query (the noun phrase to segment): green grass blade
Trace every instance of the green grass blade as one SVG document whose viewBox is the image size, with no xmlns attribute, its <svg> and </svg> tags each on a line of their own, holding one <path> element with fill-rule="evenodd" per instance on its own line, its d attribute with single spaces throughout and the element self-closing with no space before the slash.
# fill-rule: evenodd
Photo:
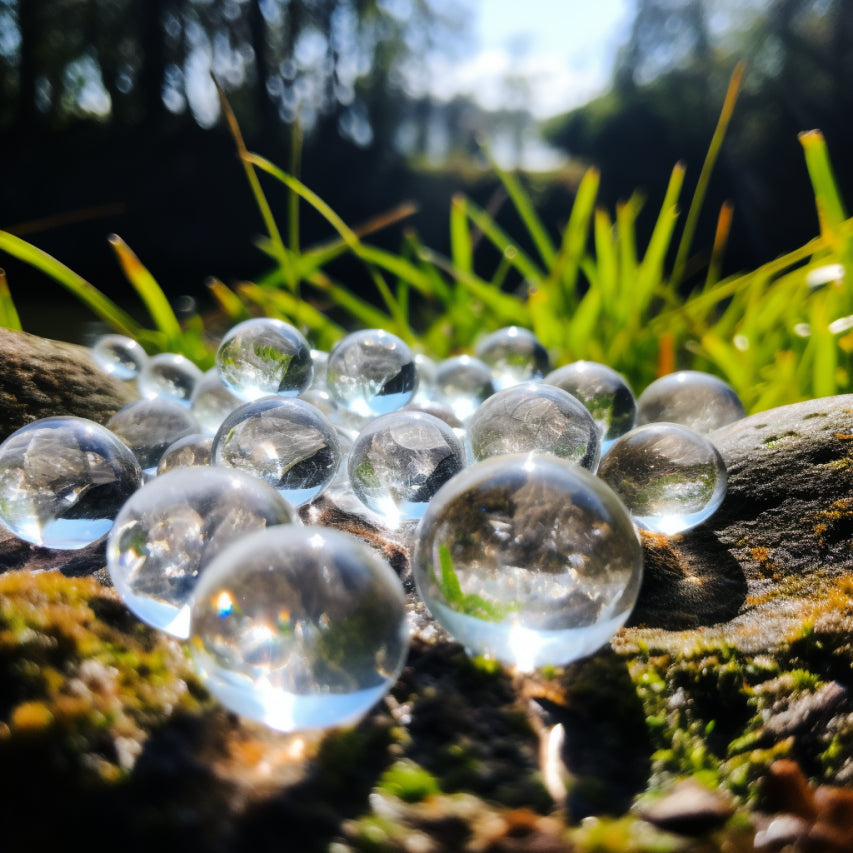
<svg viewBox="0 0 853 853">
<path fill-rule="evenodd" d="M 665 262 L 678 214 L 677 204 L 684 178 L 685 170 L 683 163 L 678 163 L 673 169 L 663 202 L 645 254 L 638 270 L 636 286 L 631 292 L 632 298 L 629 317 L 637 324 L 641 321 L 655 291 L 663 279 Z"/>
<path fill-rule="evenodd" d="M 126 277 L 142 299 L 157 329 L 163 334 L 167 348 L 176 348 L 181 335 L 180 325 L 166 296 L 153 276 L 122 238 L 113 233 L 107 238 L 116 255 Z"/>
<path fill-rule="evenodd" d="M 812 358 L 812 369 L 811 384 L 814 397 L 832 396 L 838 392 L 836 380 L 837 358 L 838 352 L 834 335 L 829 331 L 825 300 L 821 298 L 824 294 L 814 294 L 810 314 L 811 336 L 809 340 L 809 346 Z"/>
<path fill-rule="evenodd" d="M 250 282 L 245 282 L 238 285 L 239 294 L 245 299 L 257 305 L 266 315 L 286 319 L 296 320 L 305 326 L 312 341 L 321 346 L 328 346 L 340 339 L 345 333 L 343 328 L 314 307 L 285 290 L 271 291 Z"/>
<path fill-rule="evenodd" d="M 215 278 L 209 278 L 206 283 L 207 287 L 223 314 L 233 323 L 248 319 L 249 314 L 244 303 L 237 294 L 221 281 Z"/>
<path fill-rule="evenodd" d="M 389 316 L 362 298 L 357 296 L 344 287 L 336 283 L 324 273 L 320 272 L 310 277 L 307 281 L 313 287 L 333 300 L 336 305 L 360 323 L 371 328 L 387 327 L 389 323 Z"/>
<path fill-rule="evenodd" d="M 494 221 L 488 213 L 468 199 L 466 207 L 467 214 L 469 218 L 489 241 L 505 256 L 524 278 L 531 282 L 541 281 L 543 277 L 543 271 Z"/>
<path fill-rule="evenodd" d="M 560 248 L 555 262 L 545 283 L 546 290 L 553 293 L 560 284 L 562 288 L 562 310 L 567 314 L 575 303 L 577 282 L 581 261 L 584 254 L 600 182 L 600 172 L 596 169 L 588 169 L 582 179 L 575 197 L 569 219 L 563 234 Z"/>
<path fill-rule="evenodd" d="M 694 235 L 713 169 L 716 162 L 735 107 L 744 71 L 744 62 L 739 62 L 732 73 L 722 109 L 699 176 L 688 210 L 673 266 L 670 283 L 674 289 L 682 282 Z"/>
<path fill-rule="evenodd" d="M 616 210 L 616 223 L 619 258 L 620 290 L 625 291 L 628 286 L 633 286 L 637 267 L 636 234 L 635 225 L 637 216 L 642 205 L 642 199 L 635 193 L 628 201 L 618 204 Z"/>
<path fill-rule="evenodd" d="M 300 200 L 298 194 L 288 189 L 288 238 L 290 250 L 298 255 L 300 251 L 300 225 L 299 206 Z M 300 174 L 303 137 L 300 122 L 298 116 L 292 123 L 291 141 L 290 174 L 296 175 Z"/>
<path fill-rule="evenodd" d="M 15 305 L 9 289 L 6 274 L 4 270 L 0 269 L 0 326 L 9 329 L 20 331 L 22 330 L 20 319 Z"/>
<path fill-rule="evenodd" d="M 491 165 L 501 181 L 504 187 L 535 245 L 546 268 L 550 268 L 554 263 L 556 256 L 556 250 L 541 220 L 535 210 L 529 195 L 524 189 L 518 179 L 514 174 L 500 168 L 493 160 Z"/>
<path fill-rule="evenodd" d="M 836 239 L 840 236 L 842 224 L 847 217 L 838 189 L 832 168 L 826 143 L 822 133 L 816 129 L 799 134 L 799 139 L 804 151 L 807 168 L 812 185 L 822 234 Z"/>
<path fill-rule="evenodd" d="M 144 337 L 144 330 L 131 316 L 82 277 L 44 251 L 8 232 L 0 231 L 0 249 L 51 277 L 88 307 L 100 318 L 118 332 L 139 339 Z"/>
<path fill-rule="evenodd" d="M 283 278 L 291 290 L 295 292 L 298 283 L 290 263 L 290 259 L 271 209 L 253 167 L 248 158 L 248 153 L 237 120 L 224 91 L 215 77 L 211 74 L 218 94 L 222 111 L 229 129 L 234 140 L 252 193 L 270 239 L 275 258 L 281 267 Z"/>
<path fill-rule="evenodd" d="M 618 254 L 614 239 L 612 223 L 609 216 L 603 208 L 596 208 L 594 218 L 594 236 L 597 265 L 598 279 L 597 283 L 603 300 L 606 304 L 617 298 Z"/>
<path fill-rule="evenodd" d="M 455 267 L 465 273 L 473 272 L 473 245 L 471 233 L 468 226 L 467 211 L 467 200 L 463 195 L 457 194 L 451 199 L 450 222 L 450 239 L 451 259 Z"/>
<path fill-rule="evenodd" d="M 466 273 L 457 269 L 446 259 L 426 247 L 421 252 L 421 257 L 438 268 L 442 269 L 456 280 L 459 285 L 464 288 L 494 314 L 500 322 L 521 325 L 525 325 L 529 318 L 529 314 L 525 305 L 515 298 L 502 292 L 473 273 Z"/>
</svg>

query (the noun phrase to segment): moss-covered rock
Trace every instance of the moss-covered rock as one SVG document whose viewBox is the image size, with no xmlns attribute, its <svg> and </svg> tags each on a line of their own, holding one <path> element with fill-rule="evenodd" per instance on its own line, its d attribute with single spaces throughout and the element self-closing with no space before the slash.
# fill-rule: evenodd
<svg viewBox="0 0 853 853">
<path fill-rule="evenodd" d="M 721 510 L 703 526 L 676 538 L 645 537 L 646 577 L 632 621 L 602 651 L 570 666 L 524 675 L 469 656 L 433 622 L 410 588 L 405 541 L 324 500 L 304 510 L 309 520 L 341 526 L 382 550 L 408 584 L 413 641 L 406 667 L 389 695 L 356 727 L 320 735 L 282 736 L 219 709 L 198 683 L 179 644 L 138 623 L 106 585 L 101 554 L 91 554 L 95 578 L 19 569 L 52 565 L 73 575 L 58 553 L 45 562 L 8 562 L 0 581 L 0 756 L 6 769 L 0 792 L 0 823 L 11 847 L 41 847 L 83 838 L 91 847 L 178 848 L 206 851 L 268 850 L 401 851 L 737 851 L 793 849 L 849 851 L 853 810 L 853 556 L 850 518 L 853 397 L 792 406 L 745 420 L 712 435 L 730 468 L 730 492 Z"/>
</svg>

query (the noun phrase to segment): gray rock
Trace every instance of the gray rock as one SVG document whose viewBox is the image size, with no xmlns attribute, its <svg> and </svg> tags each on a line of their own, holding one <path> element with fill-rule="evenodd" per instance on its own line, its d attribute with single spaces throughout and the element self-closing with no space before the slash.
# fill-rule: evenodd
<svg viewBox="0 0 853 853">
<path fill-rule="evenodd" d="M 691 835 L 704 833 L 728 820 L 735 812 L 734 806 L 730 799 L 718 792 L 713 791 L 691 778 L 678 783 L 668 792 L 641 810 L 642 817 L 647 821 L 665 829 L 682 834 Z"/>
<path fill-rule="evenodd" d="M 138 396 L 134 388 L 106 374 L 93 362 L 88 348 L 0 328 L 0 441 L 21 427 L 37 419 L 59 415 L 76 415 L 104 424 L 117 410 Z"/>
<path fill-rule="evenodd" d="M 719 510 L 707 522 L 677 537 L 644 536 L 646 578 L 632 623 L 649 628 L 686 629 L 725 623 L 736 628 L 746 616 L 763 621 L 760 641 L 767 649 L 782 640 L 792 625 L 803 621 L 802 607 L 779 601 L 779 592 L 788 600 L 820 600 L 853 566 L 853 394 L 803 402 L 754 415 L 708 434 L 725 460 L 729 476 L 727 496 Z"/>
</svg>

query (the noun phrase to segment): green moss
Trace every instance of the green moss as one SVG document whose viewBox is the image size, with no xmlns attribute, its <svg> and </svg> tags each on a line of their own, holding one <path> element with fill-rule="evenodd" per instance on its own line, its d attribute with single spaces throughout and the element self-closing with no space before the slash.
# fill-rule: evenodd
<svg viewBox="0 0 853 853">
<path fill-rule="evenodd" d="M 415 763 L 406 760 L 397 762 L 385 771 L 380 779 L 377 787 L 407 803 L 413 803 L 420 802 L 427 798 L 442 793 L 437 778 Z"/>
</svg>

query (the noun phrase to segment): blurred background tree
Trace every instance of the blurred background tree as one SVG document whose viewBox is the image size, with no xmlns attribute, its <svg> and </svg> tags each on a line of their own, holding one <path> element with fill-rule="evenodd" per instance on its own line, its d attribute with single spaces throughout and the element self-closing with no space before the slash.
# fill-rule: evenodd
<svg viewBox="0 0 853 853">
<path fill-rule="evenodd" d="M 744 87 L 695 244 L 710 247 L 716 210 L 725 198 L 735 202 L 735 220 L 726 269 L 751 267 L 808 239 L 817 231 L 813 203 L 796 133 L 812 127 L 822 128 L 834 153 L 840 185 L 853 199 L 853 166 L 845 155 L 853 135 L 853 3 L 828 0 L 633 0 L 626 43 L 613 59 L 612 86 L 592 102 L 537 125 L 529 108 L 531 81 L 521 72 L 524 44 L 517 45 L 514 64 L 500 82 L 503 103 L 487 110 L 476 92 L 437 93 L 431 79 L 434 63 L 461 60 L 471 49 L 473 15 L 489 15 L 487 0 L 306 0 L 0 0 L 0 226 L 37 243 L 110 293 L 123 293 L 126 286 L 104 237 L 113 230 L 125 237 L 171 295 L 202 296 L 208 274 L 228 280 L 255 277 L 267 262 L 251 243 L 261 226 L 231 140 L 221 123 L 211 69 L 227 93 L 250 147 L 288 169 L 305 138 L 299 171 L 304 181 L 354 225 L 411 198 L 421 206 L 417 217 L 376 239 L 398 249 L 401 227 L 415 227 L 429 246 L 446 250 L 449 198 L 460 189 L 491 209 L 512 234 L 513 223 L 479 144 L 486 138 L 508 168 L 522 166 L 528 145 L 548 143 L 563 154 L 562 166 L 525 177 L 555 233 L 563 226 L 578 177 L 589 162 L 602 168 L 601 202 L 611 206 L 638 188 L 646 195 L 649 228 L 674 161 L 686 161 L 689 183 L 696 180 L 731 71 L 739 58 L 748 61 Z M 29 270 L 4 260 L 25 321 L 35 331 L 48 312 Z M 329 235 L 324 224 L 306 217 L 301 236 L 306 243 Z M 277 213 L 287 207 L 270 187 Z"/>
<path fill-rule="evenodd" d="M 651 209 L 661 200 L 668 171 L 676 160 L 686 161 L 689 181 L 695 182 L 719 111 L 722 93 L 736 61 L 746 60 L 744 86 L 711 191 L 697 245 L 709 247 L 714 219 L 722 201 L 729 198 L 735 204 L 735 225 L 729 249 L 729 268 L 752 267 L 808 240 L 816 231 L 812 195 L 797 138 L 798 132 L 819 127 L 829 142 L 841 188 L 853 189 L 853 164 L 846 154 L 853 139 L 853 4 L 841 0 L 751 0 L 637 0 L 629 38 L 616 59 L 612 88 L 599 99 L 546 122 L 543 134 L 552 144 L 602 168 L 602 199 L 612 204 L 638 186 L 646 191 Z"/>
</svg>

